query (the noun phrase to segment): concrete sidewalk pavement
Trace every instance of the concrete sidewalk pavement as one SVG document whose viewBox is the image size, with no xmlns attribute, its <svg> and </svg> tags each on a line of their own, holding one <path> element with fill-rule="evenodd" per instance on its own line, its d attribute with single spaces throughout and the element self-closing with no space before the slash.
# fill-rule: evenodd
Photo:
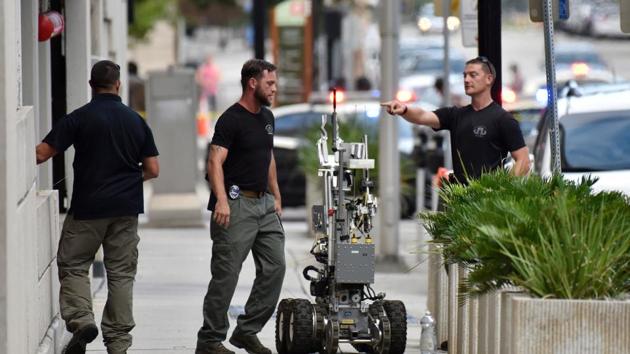
<svg viewBox="0 0 630 354">
<path fill-rule="evenodd" d="M 194 353 L 197 332 L 202 322 L 201 312 L 203 299 L 210 277 L 210 264 L 211 244 L 208 228 L 170 229 L 151 229 L 140 227 L 139 232 L 141 239 L 139 247 L 139 265 L 134 294 L 134 313 L 137 327 L 132 331 L 134 344 L 128 353 Z M 386 292 L 388 298 L 401 300 L 406 304 L 408 315 L 408 330 L 407 353 L 419 353 L 420 319 L 426 307 L 426 267 L 422 265 L 411 270 L 393 273 L 377 272 L 373 287 L 376 292 Z M 308 252 L 312 244 L 312 239 L 308 238 L 306 221 L 285 221 L 287 270 L 281 297 L 312 299 L 308 293 L 309 283 L 301 276 L 303 267 L 316 262 Z M 255 276 L 255 266 L 250 255 L 244 264 L 229 313 L 231 329 L 235 326 L 236 317 L 242 312 Z M 400 254 L 409 269 L 417 264 L 417 255 L 410 252 L 418 248 L 416 221 L 402 221 L 401 226 Z M 275 319 L 271 318 L 259 336 L 262 342 L 275 352 Z M 94 310 L 99 323 L 107 295 L 106 286 L 101 286 L 94 298 Z M 106 353 L 100 336 L 88 346 L 88 353 Z M 349 345 L 341 345 L 340 352 L 357 352 Z M 239 352 L 226 341 L 226 346 Z"/>
</svg>

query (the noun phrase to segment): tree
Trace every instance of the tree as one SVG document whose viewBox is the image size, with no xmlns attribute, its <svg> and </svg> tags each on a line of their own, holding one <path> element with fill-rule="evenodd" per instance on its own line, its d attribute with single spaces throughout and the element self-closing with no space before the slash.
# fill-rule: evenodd
<svg viewBox="0 0 630 354">
<path fill-rule="evenodd" d="M 232 0 L 179 0 L 178 3 L 180 12 L 185 18 L 187 23 L 194 25 L 205 26 L 203 25 L 224 26 L 239 25 L 250 21 L 250 17 L 245 13 L 245 9 L 241 6 L 240 1 Z M 283 0 L 251 0 L 254 1 L 264 1 L 267 8 L 271 8 Z"/>
<path fill-rule="evenodd" d="M 161 19 L 174 19 L 176 11 L 176 0 L 136 0 L 133 2 L 134 6 L 134 16 L 133 23 L 129 25 L 128 32 L 129 36 L 136 39 L 141 40 L 145 39 L 147 35 L 157 21 Z"/>
</svg>

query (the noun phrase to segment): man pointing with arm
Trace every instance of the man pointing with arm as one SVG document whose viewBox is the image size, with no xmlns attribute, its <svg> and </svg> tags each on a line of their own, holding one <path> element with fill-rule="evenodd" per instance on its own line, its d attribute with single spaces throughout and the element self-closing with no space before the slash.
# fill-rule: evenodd
<svg viewBox="0 0 630 354">
<path fill-rule="evenodd" d="M 474 179 L 480 177 L 484 173 L 503 167 L 503 161 L 509 152 L 515 162 L 512 173 L 518 176 L 526 175 L 529 171 L 529 152 L 526 146 L 517 121 L 497 103 L 492 100 L 491 88 L 497 73 L 493 65 L 486 57 L 478 57 L 468 61 L 465 66 L 464 77 L 465 93 L 472 98 L 471 104 L 463 107 L 445 107 L 432 112 L 424 110 L 419 107 L 410 107 L 396 100 L 386 102 L 381 104 L 389 114 L 399 115 L 411 123 L 428 126 L 436 130 L 450 130 L 452 153 L 454 169 L 454 176 L 457 182 L 466 184 L 468 179 Z"/>
</svg>

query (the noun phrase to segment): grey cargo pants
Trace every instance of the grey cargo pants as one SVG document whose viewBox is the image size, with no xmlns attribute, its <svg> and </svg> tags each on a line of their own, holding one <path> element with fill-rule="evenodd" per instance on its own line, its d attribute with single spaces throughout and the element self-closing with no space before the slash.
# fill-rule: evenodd
<svg viewBox="0 0 630 354">
<path fill-rule="evenodd" d="M 132 345 L 132 338 L 129 333 L 135 326 L 132 311 L 132 302 L 133 284 L 137 268 L 139 238 L 137 234 L 138 217 L 132 216 L 84 220 L 75 220 L 72 215 L 67 215 L 63 227 L 57 254 L 60 284 L 60 302 L 61 316 L 65 320 L 67 329 L 72 332 L 89 324 L 95 324 L 94 316 L 92 308 L 90 280 L 88 276 L 90 267 L 100 246 L 104 248 L 104 263 L 107 273 L 108 295 L 102 318 L 101 328 L 105 344 L 110 353 L 123 353 Z"/>
<path fill-rule="evenodd" d="M 258 199 L 241 196 L 237 199 L 228 201 L 230 208 L 230 223 L 227 229 L 220 226 L 212 220 L 210 229 L 212 244 L 211 272 L 212 276 L 203 305 L 203 325 L 198 333 L 197 349 L 206 349 L 213 343 L 225 341 L 229 325 L 227 312 L 237 284 L 242 265 L 251 249 L 256 267 L 256 276 L 252 290 L 245 306 L 245 313 L 239 316 L 234 333 L 245 335 L 254 335 L 259 332 L 273 314 L 280 294 L 285 272 L 284 241 L 284 232 L 279 218 L 274 209 L 274 197 L 267 193 Z"/>
</svg>

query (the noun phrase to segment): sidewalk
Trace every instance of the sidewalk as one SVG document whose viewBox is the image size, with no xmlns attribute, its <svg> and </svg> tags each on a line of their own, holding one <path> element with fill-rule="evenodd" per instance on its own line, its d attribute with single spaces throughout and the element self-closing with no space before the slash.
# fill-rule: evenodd
<svg viewBox="0 0 630 354">
<path fill-rule="evenodd" d="M 136 327 L 132 332 L 134 343 L 128 353 L 194 353 L 197 332 L 202 322 L 201 310 L 203 298 L 210 278 L 209 272 L 211 243 L 207 224 L 205 228 L 175 229 L 158 229 L 140 228 L 139 262 L 134 294 L 134 311 Z M 426 267 L 417 267 L 410 271 L 390 273 L 377 272 L 376 281 L 373 287 L 376 292 L 387 292 L 387 299 L 399 299 L 405 303 L 408 314 L 408 328 L 407 353 L 419 353 L 420 319 L 426 307 Z M 287 270 L 281 297 L 312 298 L 308 294 L 309 284 L 301 275 L 303 267 L 315 261 L 308 253 L 312 240 L 306 236 L 306 221 L 285 221 Z M 229 314 L 232 331 L 236 318 L 241 313 L 250 291 L 255 274 L 255 268 L 251 255 L 244 264 Z M 417 264 L 417 255 L 410 253 L 418 245 L 415 220 L 401 221 L 400 253 L 409 268 Z M 275 352 L 275 319 L 271 318 L 259 336 L 262 342 Z M 96 319 L 99 324 L 108 289 L 104 286 L 95 294 L 94 307 Z M 106 353 L 100 336 L 88 346 L 88 353 Z M 341 345 L 340 351 L 346 353 L 355 352 L 351 346 Z M 226 342 L 227 347 L 234 349 Z M 299 214 L 299 210 L 292 213 Z"/>
</svg>

